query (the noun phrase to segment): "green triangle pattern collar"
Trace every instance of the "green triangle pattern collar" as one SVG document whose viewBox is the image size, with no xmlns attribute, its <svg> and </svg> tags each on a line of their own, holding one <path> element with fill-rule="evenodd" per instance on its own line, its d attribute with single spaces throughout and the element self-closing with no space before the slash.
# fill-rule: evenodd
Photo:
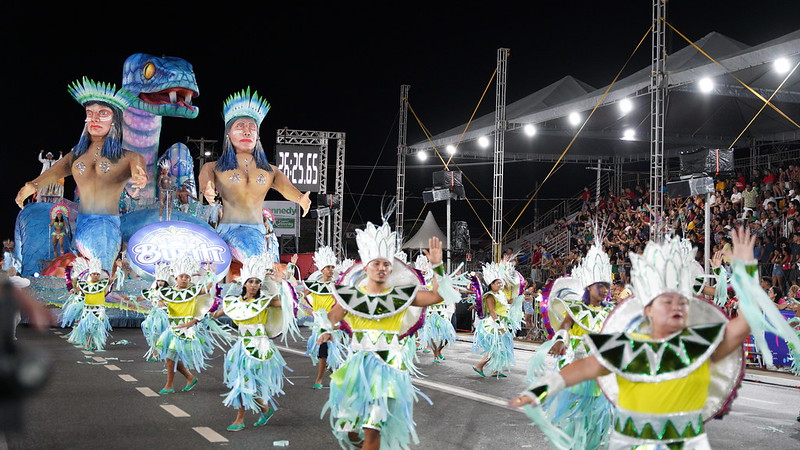
<svg viewBox="0 0 800 450">
<path fill-rule="evenodd" d="M 312 281 L 305 281 L 304 283 L 307 290 L 314 294 L 321 295 L 333 295 L 333 287 L 334 283 L 332 281 L 328 282 Z"/>
<path fill-rule="evenodd" d="M 565 309 L 574 323 L 584 330 L 590 333 L 598 333 L 602 328 L 603 323 L 606 317 L 612 308 L 607 306 L 596 309 L 588 306 L 581 301 L 566 301 L 559 299 L 556 301 L 561 301 L 565 303 Z"/>
<path fill-rule="evenodd" d="M 243 300 L 241 296 L 233 296 L 225 297 L 223 301 L 223 307 L 225 314 L 235 321 L 241 321 L 250 319 L 261 313 L 269 304 L 274 297 L 268 297 L 262 293 L 259 298 L 249 301 Z"/>
<path fill-rule="evenodd" d="M 695 370 L 709 358 L 722 340 L 727 322 L 715 324 L 687 327 L 682 331 L 662 340 L 651 340 L 635 338 L 625 333 L 605 334 L 590 334 L 585 337 L 585 341 L 600 364 L 610 371 L 628 380 L 636 382 L 659 382 L 682 378 Z"/>
<path fill-rule="evenodd" d="M 407 309 L 413 301 L 419 288 L 418 284 L 394 287 L 386 293 L 378 294 L 367 294 L 356 287 L 348 286 L 334 286 L 333 294 L 339 304 L 349 313 L 368 319 L 377 320 L 395 315 Z"/>
<path fill-rule="evenodd" d="M 104 292 L 109 283 L 109 279 L 102 279 L 96 283 L 91 283 L 82 280 L 78 281 L 78 285 L 81 291 L 86 294 L 94 294 Z"/>
<path fill-rule="evenodd" d="M 162 300 L 174 303 L 181 303 L 190 301 L 199 295 L 202 288 L 198 285 L 190 284 L 186 289 L 176 289 L 171 286 L 164 287 L 159 290 L 159 295 Z"/>
</svg>

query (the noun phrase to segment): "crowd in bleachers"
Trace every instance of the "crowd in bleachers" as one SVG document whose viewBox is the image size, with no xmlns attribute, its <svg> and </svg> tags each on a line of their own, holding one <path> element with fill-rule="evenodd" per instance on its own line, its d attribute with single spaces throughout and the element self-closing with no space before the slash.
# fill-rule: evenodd
<svg viewBox="0 0 800 450">
<path fill-rule="evenodd" d="M 789 164 L 780 167 L 714 177 L 714 191 L 709 197 L 710 215 L 706 217 L 705 208 L 706 194 L 675 198 L 665 191 L 664 213 L 654 226 L 664 227 L 667 233 L 687 238 L 696 245 L 698 262 L 704 262 L 705 221 L 710 220 L 710 256 L 731 246 L 729 232 L 733 227 L 744 226 L 757 236 L 755 256 L 759 262 L 762 283 L 781 308 L 795 308 L 800 294 L 800 187 L 800 164 Z M 529 266 L 532 280 L 541 283 L 569 272 L 586 252 L 594 239 L 594 224 L 599 223 L 604 225 L 604 246 L 610 257 L 614 279 L 628 284 L 630 266 L 629 252 L 641 253 L 650 235 L 651 220 L 649 207 L 650 185 L 640 185 L 617 192 L 607 192 L 598 199 L 591 190 L 585 189 L 581 195 L 583 209 L 572 221 L 560 220 L 543 241 L 523 248 L 518 260 L 521 264 L 520 271 L 526 274 Z M 551 242 L 565 230 L 569 229 L 569 251 L 560 255 L 553 255 Z"/>
</svg>

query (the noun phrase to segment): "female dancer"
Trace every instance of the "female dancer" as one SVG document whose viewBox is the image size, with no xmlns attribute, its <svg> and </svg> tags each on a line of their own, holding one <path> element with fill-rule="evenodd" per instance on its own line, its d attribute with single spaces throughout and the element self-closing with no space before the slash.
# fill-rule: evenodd
<svg viewBox="0 0 800 450">
<path fill-rule="evenodd" d="M 503 372 L 511 368 L 515 362 L 513 347 L 513 335 L 509 318 L 509 309 L 513 300 L 507 296 L 503 288 L 505 283 L 505 269 L 500 263 L 485 263 L 481 274 L 490 289 L 482 295 L 478 293 L 482 306 L 488 314 L 480 318 L 476 328 L 472 351 L 482 355 L 480 362 L 472 369 L 482 377 L 486 376 L 484 368 L 488 367 L 491 375 L 500 378 L 506 376 Z"/>
<path fill-rule="evenodd" d="M 80 345 L 90 351 L 94 350 L 103 351 L 111 326 L 105 310 L 105 297 L 111 286 L 108 273 L 101 268 L 101 262 L 98 258 L 85 259 L 79 256 L 73 263 L 71 270 L 66 272 L 68 280 L 68 289 L 71 284 L 74 295 L 71 300 L 65 304 L 61 322 L 62 327 L 70 326 L 77 319 L 78 323 L 68 335 L 68 342 Z M 70 279 L 71 274 L 76 274 L 74 285 Z"/>
<path fill-rule="evenodd" d="M 61 210 L 59 210 L 50 222 L 52 242 L 53 252 L 54 256 L 59 256 L 64 254 L 64 240 L 66 233 L 66 222 L 63 214 Z"/>
<path fill-rule="evenodd" d="M 161 289 L 169 286 L 169 267 L 166 263 L 160 262 L 155 266 L 155 280 L 150 289 L 146 289 L 142 291 L 142 296 L 151 302 L 151 307 L 141 325 L 143 333 L 149 348 L 144 356 L 149 361 L 159 361 L 160 359 L 156 346 L 157 341 L 161 335 L 169 326 L 169 318 L 166 305 L 160 301 L 159 293 Z"/>
<path fill-rule="evenodd" d="M 696 264 L 681 251 L 679 239 L 668 239 L 662 244 L 650 241 L 642 255 L 631 254 L 634 296 L 624 301 L 607 317 L 602 334 L 587 334 L 586 341 L 592 354 L 542 378 L 509 403 L 516 407 L 544 402 L 560 390 L 587 380 L 596 379 L 617 409 L 609 449 L 652 448 L 681 448 L 710 449 L 703 422 L 725 411 L 742 376 L 742 343 L 752 330 L 757 341 L 766 329 L 798 346 L 800 341 L 770 302 L 756 280 L 757 267 L 753 255 L 754 239 L 747 230 L 732 231 L 732 282 L 742 304 L 742 315 L 730 321 L 714 304 L 694 298 L 693 284 L 698 275 Z M 558 430 L 547 429 L 536 410 L 528 408 L 529 416 L 551 436 L 558 436 L 560 445 L 572 446 L 570 436 L 558 435 Z"/>
<path fill-rule="evenodd" d="M 227 430 L 233 432 L 240 431 L 245 428 L 245 410 L 251 410 L 260 414 L 253 426 L 264 426 L 278 408 L 274 398 L 283 394 L 284 370 L 289 370 L 283 358 L 271 339 L 281 334 L 299 336 L 299 331 L 295 321 L 294 302 L 288 294 L 288 290 L 267 277 L 267 268 L 272 268 L 273 263 L 267 255 L 248 257 L 242 265 L 239 281 L 243 286 L 240 295 L 225 296 L 222 307 L 212 314 L 215 318 L 223 314 L 228 315 L 238 327 L 239 339 L 226 354 L 224 372 L 225 385 L 230 389 L 222 403 L 237 409 L 237 415 Z"/>
<path fill-rule="evenodd" d="M 450 320 L 451 313 L 450 310 L 454 308 L 454 304 L 447 304 L 440 302 L 427 307 L 424 325 L 418 336 L 421 346 L 431 348 L 434 358 L 434 363 L 438 363 L 442 362 L 446 359 L 442 353 L 443 348 L 450 343 L 456 342 L 456 332 Z M 421 273 L 424 278 L 426 288 L 430 289 L 433 276 L 430 263 L 424 254 L 420 254 L 415 261 L 415 268 Z"/>
<path fill-rule="evenodd" d="M 211 320 L 198 325 L 211 307 L 212 300 L 208 294 L 211 285 L 209 278 L 213 276 L 210 272 L 197 283 L 192 283 L 192 277 L 200 272 L 200 263 L 189 254 L 185 254 L 171 262 L 170 269 L 175 281 L 175 285 L 160 288 L 158 292 L 160 303 L 166 306 L 169 322 L 169 326 L 157 340 L 155 347 L 161 359 L 166 361 L 167 379 L 165 386 L 158 392 L 162 394 L 170 394 L 175 392 L 173 384 L 176 371 L 180 372 L 188 381 L 182 391 L 191 391 L 198 382 L 198 378 L 190 372 L 189 367 L 199 372 L 207 367 L 206 360 L 210 358 L 214 345 L 220 346 L 212 334 L 226 337 L 224 333 L 208 331 Z"/>
<path fill-rule="evenodd" d="M 331 247 L 323 246 L 316 251 L 313 258 L 318 271 L 310 275 L 304 283 L 305 291 L 309 293 L 304 297 L 313 311 L 314 321 L 312 327 L 313 331 L 307 342 L 307 354 L 317 366 L 317 375 L 311 389 L 323 389 L 322 380 L 326 369 L 333 371 L 339 368 L 346 358 L 347 341 L 344 334 L 340 329 L 328 330 L 333 333 L 333 338 L 323 345 L 316 344 L 322 329 L 327 320 L 327 315 L 333 307 L 335 303 L 333 296 L 334 277 L 336 273 L 337 259 Z"/>
</svg>

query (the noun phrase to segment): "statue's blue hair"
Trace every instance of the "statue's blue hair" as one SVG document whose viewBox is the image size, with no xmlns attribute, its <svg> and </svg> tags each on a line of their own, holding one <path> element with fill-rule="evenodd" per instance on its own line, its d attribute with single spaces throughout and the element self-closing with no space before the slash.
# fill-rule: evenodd
<svg viewBox="0 0 800 450">
<path fill-rule="evenodd" d="M 101 151 L 101 155 L 111 161 L 116 163 L 123 155 L 124 151 L 122 147 L 122 128 L 123 112 L 119 109 L 107 103 L 99 101 L 87 102 L 84 106 L 90 106 L 94 104 L 110 108 L 113 112 L 112 124 Z M 91 138 L 88 132 L 86 124 L 77 144 L 71 149 L 75 158 L 79 157 L 86 153 L 91 143 Z"/>
<path fill-rule="evenodd" d="M 238 162 L 236 158 L 236 152 L 228 136 L 233 124 L 237 118 L 227 122 L 225 129 L 225 137 L 223 143 L 223 152 L 220 158 L 215 165 L 215 170 L 222 172 L 223 171 L 238 169 Z M 261 142 L 259 132 L 259 139 L 256 140 L 256 144 L 253 153 L 253 158 L 258 168 L 269 172 L 274 171 L 269 163 Z"/>
</svg>

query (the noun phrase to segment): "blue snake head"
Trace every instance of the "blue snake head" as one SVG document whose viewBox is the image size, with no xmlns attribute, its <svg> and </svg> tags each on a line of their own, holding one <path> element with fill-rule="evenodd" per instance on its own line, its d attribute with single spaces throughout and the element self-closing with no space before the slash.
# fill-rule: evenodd
<svg viewBox="0 0 800 450">
<path fill-rule="evenodd" d="M 132 107 L 160 116 L 191 118 L 196 118 L 200 110 L 192 104 L 193 99 L 200 95 L 192 66 L 187 60 L 176 57 L 158 57 L 142 53 L 136 53 L 127 58 L 123 67 L 123 78 L 122 87 L 137 96 L 138 100 Z"/>
</svg>

